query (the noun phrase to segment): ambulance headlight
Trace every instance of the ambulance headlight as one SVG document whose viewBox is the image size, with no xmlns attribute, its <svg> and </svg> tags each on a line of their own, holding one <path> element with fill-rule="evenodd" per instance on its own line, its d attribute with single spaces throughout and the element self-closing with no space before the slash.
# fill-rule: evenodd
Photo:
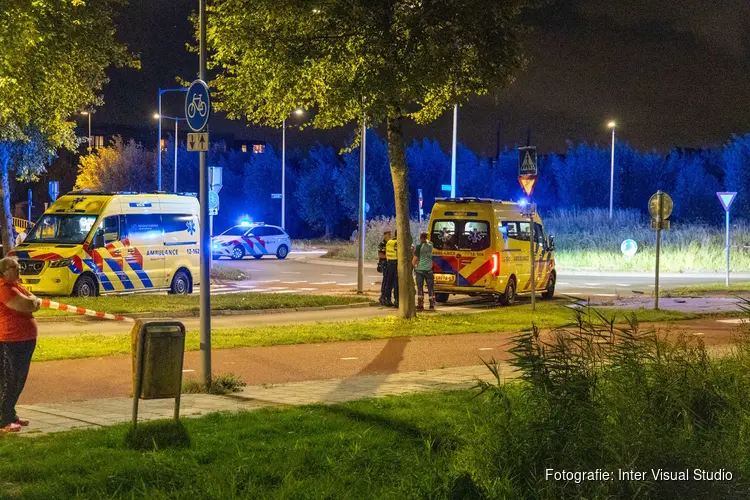
<svg viewBox="0 0 750 500">
<path fill-rule="evenodd" d="M 64 259 L 54 260 L 50 262 L 50 268 L 61 268 L 70 266 L 72 264 L 73 260 L 72 258 L 66 258 Z"/>
</svg>

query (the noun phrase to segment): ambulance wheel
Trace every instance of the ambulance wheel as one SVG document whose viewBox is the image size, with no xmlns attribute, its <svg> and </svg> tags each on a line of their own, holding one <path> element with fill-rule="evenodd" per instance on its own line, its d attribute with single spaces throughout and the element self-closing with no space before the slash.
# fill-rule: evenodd
<svg viewBox="0 0 750 500">
<path fill-rule="evenodd" d="M 288 254 L 288 249 L 286 245 L 281 245 L 277 250 L 276 255 L 278 259 L 282 260 L 286 258 Z"/>
<path fill-rule="evenodd" d="M 187 295 L 190 290 L 190 279 L 188 275 L 185 271 L 179 270 L 174 276 L 171 285 L 169 293 L 175 295 Z"/>
<path fill-rule="evenodd" d="M 505 292 L 501 295 L 498 296 L 498 301 L 501 305 L 506 306 L 513 304 L 515 300 L 516 296 L 516 282 L 514 277 L 511 277 L 507 284 Z"/>
<path fill-rule="evenodd" d="M 553 299 L 555 291 L 556 277 L 554 271 L 550 276 L 547 286 L 546 290 L 542 294 L 542 298 L 548 300 Z"/>
<path fill-rule="evenodd" d="M 97 289 L 95 280 L 91 276 L 85 275 L 81 275 L 77 280 L 74 286 L 73 295 L 77 297 L 95 297 L 97 294 Z"/>
<path fill-rule="evenodd" d="M 258 260 L 262 258 L 262 255 L 253 255 L 254 258 Z"/>
<path fill-rule="evenodd" d="M 441 303 L 446 303 L 449 299 L 449 294 L 447 293 L 437 293 L 436 292 L 435 297 L 436 302 Z"/>
<path fill-rule="evenodd" d="M 245 253 L 243 248 L 239 245 L 234 247 L 231 254 L 231 259 L 234 260 L 241 260 L 244 256 Z"/>
</svg>

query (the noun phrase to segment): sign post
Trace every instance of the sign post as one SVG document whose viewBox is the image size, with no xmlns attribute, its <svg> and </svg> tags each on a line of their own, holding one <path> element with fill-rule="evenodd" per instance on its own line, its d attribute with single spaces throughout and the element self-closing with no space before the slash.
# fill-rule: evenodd
<svg viewBox="0 0 750 500">
<path fill-rule="evenodd" d="M 534 217 L 536 210 L 535 204 L 531 203 L 530 199 L 538 178 L 538 172 L 537 151 L 536 147 L 528 146 L 518 148 L 518 180 L 524 192 L 529 199 L 527 207 L 529 219 L 530 259 L 530 271 L 531 293 L 532 310 L 536 311 L 536 278 L 535 274 L 536 252 L 534 246 L 535 242 Z"/>
<path fill-rule="evenodd" d="M 725 211 L 726 240 L 725 244 L 726 260 L 726 286 L 729 287 L 730 275 L 730 208 L 737 194 L 736 192 L 717 192 L 717 195 Z"/>
<path fill-rule="evenodd" d="M 670 196 L 660 190 L 649 199 L 649 211 L 652 217 L 652 228 L 657 231 L 656 244 L 655 269 L 655 309 L 659 310 L 659 274 L 660 258 L 661 236 L 661 230 L 666 230 L 670 229 L 670 221 L 667 220 L 671 214 L 673 209 L 673 202 Z"/>
<path fill-rule="evenodd" d="M 419 213 L 419 221 L 421 224 L 424 212 L 423 209 L 423 193 L 422 189 L 418 189 L 418 193 Z"/>
<path fill-rule="evenodd" d="M 209 185 L 208 172 L 206 166 L 206 151 L 199 151 L 199 177 L 200 225 L 200 343 L 203 382 L 206 388 L 210 387 L 212 380 L 211 357 L 211 310 L 210 291 L 211 237 L 209 224 Z M 209 120 L 211 104 L 209 88 L 205 82 L 206 74 L 206 0 L 199 0 L 199 78 L 191 83 L 187 93 L 185 104 L 185 113 L 187 124 L 193 132 L 204 132 Z M 208 142 L 206 137 L 203 142 Z"/>
<path fill-rule="evenodd" d="M 28 215 L 27 219 L 30 227 L 32 220 L 32 190 L 30 187 L 28 190 L 27 216 Z"/>
</svg>

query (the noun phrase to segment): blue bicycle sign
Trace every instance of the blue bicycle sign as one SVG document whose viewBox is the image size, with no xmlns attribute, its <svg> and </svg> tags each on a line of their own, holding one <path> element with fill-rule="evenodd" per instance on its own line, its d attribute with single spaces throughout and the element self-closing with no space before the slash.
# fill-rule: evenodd
<svg viewBox="0 0 750 500">
<path fill-rule="evenodd" d="M 187 93 L 185 104 L 185 114 L 188 125 L 193 131 L 198 132 L 202 131 L 207 124 L 210 113 L 210 94 L 207 84 L 201 80 L 195 80 L 191 85 Z"/>
</svg>

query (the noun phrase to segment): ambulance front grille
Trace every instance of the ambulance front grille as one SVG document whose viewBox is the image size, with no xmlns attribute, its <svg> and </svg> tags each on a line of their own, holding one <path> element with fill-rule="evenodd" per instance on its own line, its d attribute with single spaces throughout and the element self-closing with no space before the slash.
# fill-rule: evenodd
<svg viewBox="0 0 750 500">
<path fill-rule="evenodd" d="M 45 261 L 36 260 L 21 259 L 19 262 L 19 269 L 21 275 L 37 275 L 41 273 L 44 268 Z"/>
</svg>

